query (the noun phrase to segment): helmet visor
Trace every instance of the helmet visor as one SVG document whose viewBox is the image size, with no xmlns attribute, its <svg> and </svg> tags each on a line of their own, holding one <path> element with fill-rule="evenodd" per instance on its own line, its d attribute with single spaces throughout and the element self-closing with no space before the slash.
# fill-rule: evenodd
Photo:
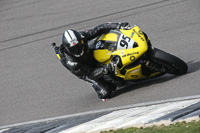
<svg viewBox="0 0 200 133">
<path fill-rule="evenodd" d="M 77 44 L 73 46 L 68 48 L 69 52 L 75 56 L 75 57 L 79 57 L 83 55 L 84 47 L 83 49 L 83 44 L 79 43 L 80 44 Z"/>
</svg>

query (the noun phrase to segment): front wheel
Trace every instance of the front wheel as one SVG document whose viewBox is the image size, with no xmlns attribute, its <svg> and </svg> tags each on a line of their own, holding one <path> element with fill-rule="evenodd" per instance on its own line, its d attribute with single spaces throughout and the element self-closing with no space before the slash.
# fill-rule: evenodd
<svg viewBox="0 0 200 133">
<path fill-rule="evenodd" d="M 152 59 L 152 60 L 156 62 L 164 67 L 166 72 L 171 74 L 178 75 L 182 75 L 187 73 L 188 67 L 186 63 L 184 61 L 177 57 L 173 55 L 156 48 L 155 48 L 153 52 Z"/>
</svg>

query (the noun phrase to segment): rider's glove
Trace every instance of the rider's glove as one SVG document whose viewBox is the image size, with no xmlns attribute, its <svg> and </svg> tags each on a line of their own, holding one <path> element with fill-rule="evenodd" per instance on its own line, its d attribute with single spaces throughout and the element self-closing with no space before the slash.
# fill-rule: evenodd
<svg viewBox="0 0 200 133">
<path fill-rule="evenodd" d="M 130 26 L 128 22 L 123 22 L 125 23 L 121 23 L 119 27 L 121 29 L 126 29 L 124 30 L 129 29 L 130 29 Z"/>
<path fill-rule="evenodd" d="M 115 70 L 114 63 L 110 62 L 112 63 L 107 64 L 104 68 L 104 74 L 108 74 L 108 72 L 113 72 Z"/>
</svg>

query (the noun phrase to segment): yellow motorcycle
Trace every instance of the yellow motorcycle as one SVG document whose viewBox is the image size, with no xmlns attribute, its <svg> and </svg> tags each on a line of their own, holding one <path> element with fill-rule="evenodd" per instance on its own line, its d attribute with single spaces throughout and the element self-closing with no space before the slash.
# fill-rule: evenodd
<svg viewBox="0 0 200 133">
<path fill-rule="evenodd" d="M 182 60 L 175 56 L 163 51 L 153 47 L 152 46 L 146 34 L 140 30 L 139 26 L 135 26 L 127 30 L 112 30 L 108 33 L 101 36 L 97 41 L 94 52 L 94 57 L 99 63 L 104 64 L 113 63 L 114 67 L 115 65 L 114 79 L 118 79 L 126 81 L 135 81 L 147 79 L 160 76 L 166 73 L 177 75 L 181 75 L 186 73 L 188 69 L 187 64 Z"/>
<path fill-rule="evenodd" d="M 175 56 L 161 50 L 153 47 L 149 39 L 145 33 L 141 31 L 137 25 L 128 29 L 112 30 L 108 33 L 104 34 L 97 39 L 94 49 L 94 54 L 93 52 L 94 57 L 99 64 L 98 65 L 102 66 L 107 64 L 112 63 L 114 67 L 114 73 L 110 74 L 110 80 L 123 82 L 126 81 L 133 81 L 144 80 L 164 75 L 166 73 L 177 75 L 181 75 L 187 73 L 188 67 L 186 63 L 182 60 Z M 55 48 L 55 51 L 59 59 L 61 59 L 58 52 Z M 52 44 L 53 48 L 56 44 Z"/>
</svg>

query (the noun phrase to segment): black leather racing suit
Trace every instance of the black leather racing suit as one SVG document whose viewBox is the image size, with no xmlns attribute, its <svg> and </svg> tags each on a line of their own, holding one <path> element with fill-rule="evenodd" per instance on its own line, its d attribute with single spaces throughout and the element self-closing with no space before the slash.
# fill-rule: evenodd
<svg viewBox="0 0 200 133">
<path fill-rule="evenodd" d="M 105 23 L 107 24 L 102 24 L 98 26 L 93 29 L 88 30 L 80 32 L 82 40 L 84 41 L 84 54 L 80 57 L 75 57 L 72 55 L 66 50 L 65 49 L 63 45 L 61 44 L 59 48 L 59 52 L 61 59 L 61 63 L 70 71 L 75 75 L 81 79 L 82 79 L 92 84 L 92 86 L 98 94 L 99 98 L 104 99 L 111 97 L 112 91 L 114 89 L 116 89 L 112 87 L 114 86 L 109 83 L 108 83 L 102 78 L 104 74 L 104 67 L 97 67 L 97 63 L 93 56 L 93 50 L 95 40 L 93 43 L 89 45 L 88 42 L 89 41 L 96 38 L 101 35 L 105 33 L 107 33 L 112 29 L 119 29 L 120 27 L 120 23 Z"/>
</svg>

